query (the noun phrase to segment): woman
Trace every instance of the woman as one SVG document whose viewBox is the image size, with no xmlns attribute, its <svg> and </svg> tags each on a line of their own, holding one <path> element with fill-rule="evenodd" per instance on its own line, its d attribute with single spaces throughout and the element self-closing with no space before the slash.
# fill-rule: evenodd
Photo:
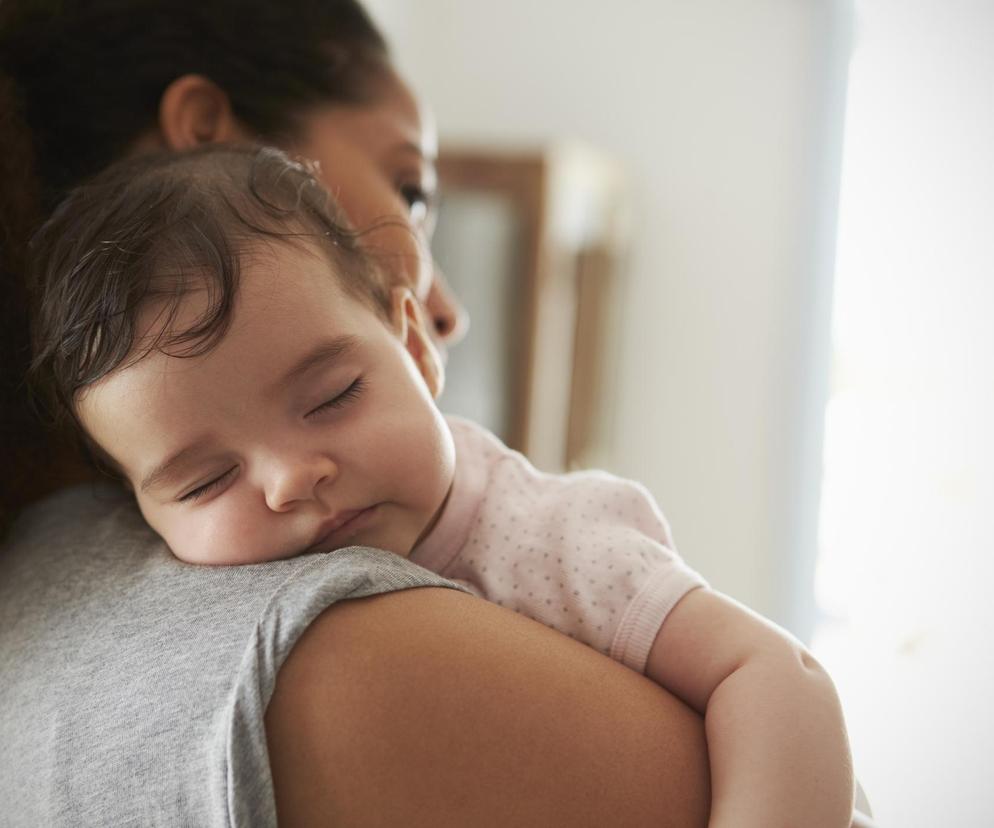
<svg viewBox="0 0 994 828">
<path fill-rule="evenodd" d="M 116 823 L 271 824 L 278 812 L 282 824 L 701 824 L 707 816 L 707 774 L 701 723 L 674 699 L 604 658 L 542 627 L 450 589 L 444 581 L 383 552 L 359 550 L 251 567 L 205 569 L 177 564 L 140 519 L 130 501 L 92 483 L 51 496 L 27 512 L 0 554 L 0 705 L 0 798 L 16 824 Z M 442 342 L 459 338 L 462 314 L 427 256 L 434 139 L 410 92 L 391 69 L 383 40 L 354 1 L 188 2 L 181 0 L 72 4 L 5 0 L 0 6 L 0 135 L 3 163 L 3 396 L 5 505 L 17 507 L 91 475 L 67 444 L 37 428 L 23 400 L 28 292 L 19 281 L 26 237 L 67 189 L 122 155 L 160 146 L 180 150 L 210 141 L 268 140 L 319 161 L 327 185 L 377 254 L 394 257 L 427 308 Z"/>
</svg>

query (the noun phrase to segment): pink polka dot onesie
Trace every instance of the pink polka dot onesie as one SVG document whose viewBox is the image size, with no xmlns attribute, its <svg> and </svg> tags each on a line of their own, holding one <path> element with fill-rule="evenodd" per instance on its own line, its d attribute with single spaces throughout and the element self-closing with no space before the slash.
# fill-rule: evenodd
<svg viewBox="0 0 994 828">
<path fill-rule="evenodd" d="M 479 596 L 534 619 L 583 642 L 640 673 L 644 672 L 649 651 L 664 618 L 687 592 L 706 583 L 676 554 L 667 522 L 644 486 L 598 471 L 553 475 L 538 472 L 522 455 L 509 449 L 482 427 L 460 418 L 448 417 L 457 451 L 455 479 L 445 508 L 435 527 L 409 557 L 412 561 L 443 576 L 463 583 Z"/>
</svg>

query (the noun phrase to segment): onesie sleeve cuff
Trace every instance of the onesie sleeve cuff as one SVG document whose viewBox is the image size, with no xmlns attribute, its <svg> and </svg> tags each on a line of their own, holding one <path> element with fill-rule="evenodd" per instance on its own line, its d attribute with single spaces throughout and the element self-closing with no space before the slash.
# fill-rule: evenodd
<svg viewBox="0 0 994 828">
<path fill-rule="evenodd" d="M 670 611 L 692 589 L 708 586 L 702 577 L 678 559 L 655 571 L 630 603 L 621 619 L 610 648 L 610 657 L 638 672 L 644 674 L 650 650 L 661 626 Z"/>
</svg>

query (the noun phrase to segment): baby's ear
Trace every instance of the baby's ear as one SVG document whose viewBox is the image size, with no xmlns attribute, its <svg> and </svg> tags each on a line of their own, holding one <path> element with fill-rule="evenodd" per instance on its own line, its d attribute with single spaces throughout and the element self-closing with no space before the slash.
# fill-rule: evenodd
<svg viewBox="0 0 994 828">
<path fill-rule="evenodd" d="M 433 398 L 437 399 L 441 395 L 444 385 L 444 368 L 438 351 L 431 339 L 425 320 L 423 309 L 410 289 L 406 287 L 394 287 L 391 292 L 391 321 L 394 331 L 416 364 Z"/>
</svg>

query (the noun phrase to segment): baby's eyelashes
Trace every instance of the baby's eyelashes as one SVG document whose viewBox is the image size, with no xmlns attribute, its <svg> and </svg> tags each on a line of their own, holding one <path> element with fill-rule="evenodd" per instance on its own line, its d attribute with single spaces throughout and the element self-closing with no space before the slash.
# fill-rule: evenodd
<svg viewBox="0 0 994 828">
<path fill-rule="evenodd" d="M 207 482 L 185 493 L 176 499 L 180 502 L 196 502 L 215 492 L 228 483 L 233 477 L 237 470 L 237 466 L 233 466 Z"/>
<path fill-rule="evenodd" d="M 327 411 L 344 407 L 359 397 L 365 387 L 365 380 L 360 376 L 355 379 L 345 390 L 308 412 L 307 417 L 315 416 Z"/>
</svg>

